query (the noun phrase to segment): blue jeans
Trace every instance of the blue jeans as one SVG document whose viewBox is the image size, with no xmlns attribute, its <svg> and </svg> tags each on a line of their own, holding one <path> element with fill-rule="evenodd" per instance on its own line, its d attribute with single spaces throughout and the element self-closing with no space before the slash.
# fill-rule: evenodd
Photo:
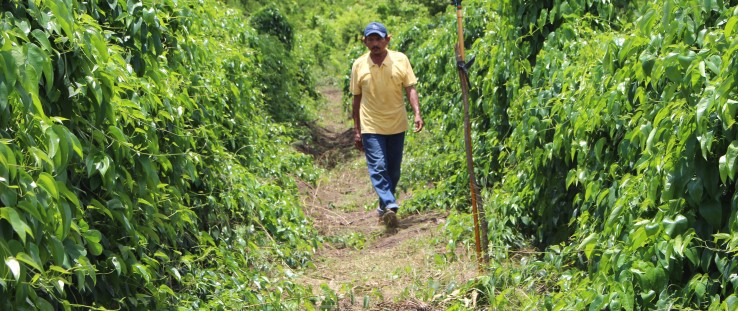
<svg viewBox="0 0 738 311">
<path fill-rule="evenodd" d="M 395 195 L 396 188 L 400 178 L 401 170 L 401 165 L 403 154 L 405 132 L 391 135 L 373 134 L 362 134 L 362 141 L 366 157 L 368 170 L 371 181 L 379 198 L 379 207 L 377 211 L 381 215 L 387 209 L 399 209 Z"/>
</svg>

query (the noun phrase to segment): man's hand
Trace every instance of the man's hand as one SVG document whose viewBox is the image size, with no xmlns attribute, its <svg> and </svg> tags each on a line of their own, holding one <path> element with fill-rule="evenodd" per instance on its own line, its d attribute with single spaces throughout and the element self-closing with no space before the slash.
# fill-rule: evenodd
<svg viewBox="0 0 738 311">
<path fill-rule="evenodd" d="M 413 111 L 414 115 L 414 132 L 416 133 L 421 132 L 424 126 L 424 123 L 421 116 L 419 105 L 419 97 L 414 85 L 411 85 L 405 88 L 407 95 L 409 101 Z"/>
<path fill-rule="evenodd" d="M 359 131 L 355 131 L 354 140 L 354 144 L 357 149 L 361 152 L 363 152 L 363 146 L 361 134 Z"/>
<path fill-rule="evenodd" d="M 360 152 L 364 152 L 361 134 L 360 109 L 361 102 L 362 98 L 361 94 L 357 95 L 354 95 L 352 101 L 352 117 L 354 121 L 354 145 Z"/>
<path fill-rule="evenodd" d="M 416 133 L 421 132 L 424 126 L 424 122 L 421 117 L 420 115 L 415 115 L 414 122 L 414 127 L 415 125 L 414 132 Z"/>
</svg>

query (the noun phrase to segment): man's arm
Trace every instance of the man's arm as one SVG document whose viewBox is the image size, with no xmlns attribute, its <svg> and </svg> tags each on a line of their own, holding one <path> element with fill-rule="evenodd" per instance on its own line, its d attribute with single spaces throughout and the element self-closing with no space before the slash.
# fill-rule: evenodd
<svg viewBox="0 0 738 311">
<path fill-rule="evenodd" d="M 422 119 L 419 107 L 419 99 L 417 91 L 414 85 L 412 85 L 405 88 L 407 96 L 413 111 L 414 115 L 414 132 L 419 132 L 423 129 L 424 123 Z"/>
<path fill-rule="evenodd" d="M 358 150 L 363 151 L 363 146 L 361 136 L 360 112 L 360 108 L 362 96 L 361 94 L 353 96 L 352 107 L 352 114 L 354 122 L 354 140 L 355 146 Z"/>
</svg>

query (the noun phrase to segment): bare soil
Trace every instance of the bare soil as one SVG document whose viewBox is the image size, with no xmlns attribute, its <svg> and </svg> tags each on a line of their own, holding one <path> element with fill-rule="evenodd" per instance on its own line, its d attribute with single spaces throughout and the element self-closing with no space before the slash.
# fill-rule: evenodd
<svg viewBox="0 0 738 311">
<path fill-rule="evenodd" d="M 476 276 L 476 264 L 472 253 L 464 249 L 447 250 L 442 231 L 447 213 L 440 211 L 410 214 L 399 211 L 399 228 L 389 230 L 379 223 L 376 213 L 377 199 L 368 177 L 363 154 L 354 149 L 352 123 L 347 107 L 343 106 L 340 90 L 333 86 L 319 89 L 327 100 L 321 111 L 323 119 L 309 126 L 313 134 L 312 141 L 301 144 L 299 149 L 314 156 L 317 164 L 327 169 L 325 175 L 316 185 L 300 184 L 300 192 L 305 208 L 305 213 L 313 222 L 325 242 L 314 258 L 314 268 L 306 270 L 296 282 L 313 287 L 314 293 L 335 310 L 443 310 L 443 299 L 458 291 L 459 286 Z M 403 192 L 400 196 L 400 204 L 413 195 Z M 338 296 L 332 297 L 322 288 L 328 288 Z"/>
</svg>

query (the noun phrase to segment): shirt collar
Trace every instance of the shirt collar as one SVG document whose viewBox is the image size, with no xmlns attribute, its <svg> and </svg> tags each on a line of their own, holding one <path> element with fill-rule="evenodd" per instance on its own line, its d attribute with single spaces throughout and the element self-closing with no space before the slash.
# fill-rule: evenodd
<svg viewBox="0 0 738 311">
<path fill-rule="evenodd" d="M 370 67 L 373 66 L 381 67 L 381 65 L 391 65 L 393 62 L 391 57 L 390 56 L 392 52 L 391 50 L 387 49 L 388 52 L 387 55 L 383 61 L 382 64 L 378 65 L 373 62 L 370 54 L 367 54 L 367 61 Z"/>
</svg>

